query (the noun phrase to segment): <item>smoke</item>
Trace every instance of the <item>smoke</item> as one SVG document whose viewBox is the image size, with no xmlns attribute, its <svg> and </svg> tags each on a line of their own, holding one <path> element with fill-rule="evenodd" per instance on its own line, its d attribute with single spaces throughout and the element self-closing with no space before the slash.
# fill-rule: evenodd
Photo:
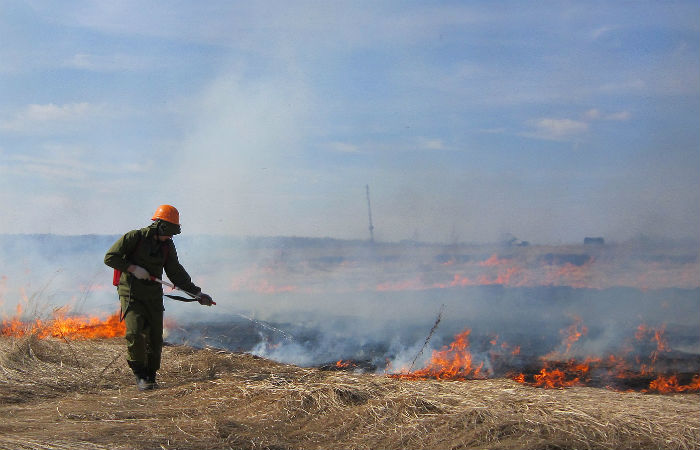
<svg viewBox="0 0 700 450">
<path fill-rule="evenodd" d="M 4 316 L 14 316 L 19 305 L 24 314 L 34 318 L 49 315 L 59 307 L 75 313 L 90 313 L 98 315 L 112 314 L 118 308 L 111 282 L 111 269 L 105 266 L 103 262 L 104 254 L 118 236 L 96 235 L 72 236 L 42 235 L 0 235 L 0 313 Z"/>
<path fill-rule="evenodd" d="M 183 107 L 188 109 L 184 119 L 187 123 L 184 141 L 172 158 L 170 175 L 183 180 L 182 189 L 168 189 L 168 195 L 183 213 L 183 222 L 189 233 L 207 233 L 237 235 L 270 235 L 277 231 L 279 222 L 295 220 L 289 213 L 288 206 L 296 203 L 298 178 L 305 176 L 295 166 L 303 137 L 308 131 L 312 122 L 310 112 L 313 102 L 302 78 L 288 66 L 274 76 L 258 78 L 252 81 L 244 77 L 245 68 L 232 69 L 210 83 Z"/>
<path fill-rule="evenodd" d="M 424 365 L 433 352 L 452 342 L 454 336 L 469 329 L 473 355 L 490 365 L 493 346 L 508 355 L 517 348 L 521 358 L 550 354 L 574 356 L 605 355 L 627 345 L 640 325 L 664 329 L 672 350 L 700 355 L 700 331 L 696 323 L 700 312 L 699 260 L 697 243 L 643 240 L 617 244 L 565 246 L 506 245 L 428 244 L 409 242 L 398 244 L 304 238 L 241 238 L 181 235 L 175 238 L 179 259 L 194 279 L 218 304 L 210 308 L 165 299 L 169 341 L 249 352 L 281 361 L 306 366 L 324 364 L 344 359 L 363 361 L 377 370 L 408 368 L 416 357 L 415 369 Z M 27 304 L 32 297 L 49 310 L 66 304 L 78 312 L 109 315 L 119 308 L 109 269 L 101 263 L 105 252 L 118 236 L 4 236 L 0 239 L 0 299 L 5 317 L 14 314 L 16 304 Z M 442 307 L 443 317 L 422 354 L 418 354 Z M 573 343 L 566 341 L 573 326 L 586 332 Z"/>
<path fill-rule="evenodd" d="M 698 260 L 695 248 L 650 241 L 598 247 L 526 247 L 395 244 L 367 244 L 361 242 L 286 238 L 240 242 L 237 250 L 228 252 L 239 262 L 230 261 L 210 279 L 229 282 L 213 289 L 231 296 L 219 303 L 223 321 L 216 330 L 225 328 L 226 312 L 233 309 L 285 331 L 292 339 L 251 323 L 257 341 L 240 349 L 280 361 L 303 365 L 320 365 L 343 359 L 369 361 L 376 370 L 408 368 L 417 355 L 416 367 L 422 367 L 434 351 L 450 343 L 456 334 L 471 329 L 472 352 L 488 364 L 493 341 L 506 353 L 518 348 L 522 355 L 565 354 L 569 357 L 611 354 L 628 343 L 640 323 L 656 327 L 665 326 L 675 350 L 700 354 L 700 333 L 697 327 L 698 303 Z M 573 345 L 566 345 L 564 331 L 578 322 L 587 332 Z M 443 318 L 423 354 L 418 354 L 443 304 L 445 308 Z M 195 318 L 215 327 L 204 310 Z"/>
</svg>

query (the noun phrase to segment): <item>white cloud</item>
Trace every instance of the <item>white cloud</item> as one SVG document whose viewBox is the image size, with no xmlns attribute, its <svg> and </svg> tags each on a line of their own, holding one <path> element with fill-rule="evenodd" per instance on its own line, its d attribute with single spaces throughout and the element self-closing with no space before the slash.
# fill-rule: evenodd
<svg viewBox="0 0 700 450">
<path fill-rule="evenodd" d="M 83 53 L 79 53 L 74 55 L 63 64 L 67 67 L 97 72 L 133 71 L 147 68 L 149 64 L 133 55 L 123 54 L 103 55 L 99 55 Z"/>
<path fill-rule="evenodd" d="M 604 36 L 608 35 L 608 34 L 616 29 L 616 27 L 605 25 L 607 26 L 602 26 L 596 29 L 591 32 L 591 37 L 593 40 L 597 40 Z"/>
<path fill-rule="evenodd" d="M 328 144 L 331 150 L 340 153 L 360 153 L 360 147 L 357 145 L 345 142 L 341 142 L 335 141 L 337 142 L 332 142 Z"/>
<path fill-rule="evenodd" d="M 597 109 L 594 108 L 589 110 L 584 113 L 584 118 L 590 120 L 595 120 L 600 118 L 601 116 L 601 112 Z"/>
<path fill-rule="evenodd" d="M 18 116 L 27 120 L 36 121 L 69 120 L 83 116 L 89 111 L 90 107 L 89 103 L 82 102 L 84 103 L 78 103 L 68 104 L 60 106 L 53 104 L 40 105 L 34 104 L 27 106 L 24 111 L 20 112 Z"/>
<path fill-rule="evenodd" d="M 92 104 L 85 102 L 60 105 L 51 103 L 47 104 L 31 104 L 18 111 L 9 117 L 0 121 L 0 130 L 10 132 L 23 132 L 40 133 L 50 131 L 56 131 L 57 127 L 64 127 L 78 124 L 88 118 L 105 114 L 105 107 Z"/>
<path fill-rule="evenodd" d="M 536 136 L 543 139 L 558 140 L 565 140 L 579 135 L 585 132 L 589 129 L 588 123 L 581 121 L 563 118 L 542 118 L 535 121 L 533 124 L 536 130 Z"/>
<path fill-rule="evenodd" d="M 583 118 L 587 121 L 591 122 L 596 120 L 619 121 L 624 121 L 629 120 L 631 116 L 630 112 L 625 110 L 612 113 L 605 113 L 598 109 L 594 108 L 590 109 L 583 114 Z"/>
<path fill-rule="evenodd" d="M 323 2 L 302 0 L 297 2 L 279 1 L 255 2 L 179 2 L 174 5 L 164 5 L 159 2 L 126 0 L 118 2 L 80 2 L 56 5 L 33 1 L 34 9 L 60 23 L 97 30 L 101 33 L 125 35 L 151 36 L 182 41 L 215 44 L 256 50 L 263 53 L 289 42 L 303 42 L 306 49 L 310 44 L 323 47 L 374 46 L 383 41 L 412 42 L 452 27 L 463 27 L 499 18 L 494 12 L 463 6 L 425 6 L 418 8 L 408 8 L 393 2 Z M 258 30 L 250 25 L 263 22 L 267 25 Z M 319 39 L 319 36 L 332 36 L 332 39 Z"/>
<path fill-rule="evenodd" d="M 446 149 L 444 142 L 440 139 L 432 139 L 422 138 L 420 141 L 420 148 L 428 150 L 442 150 Z"/>
<path fill-rule="evenodd" d="M 493 128 L 486 128 L 478 130 L 476 130 L 480 133 L 489 134 L 503 134 L 507 132 L 507 129 L 504 127 L 497 127 Z"/>
<path fill-rule="evenodd" d="M 8 155 L 3 158 L 3 168 L 5 173 L 15 177 L 36 179 L 68 186 L 80 186 L 93 190 L 101 190 L 110 183 L 104 176 L 108 174 L 113 181 L 114 176 L 123 177 L 144 172 L 151 163 L 145 162 L 138 164 L 129 163 L 107 164 L 101 163 L 93 151 L 83 148 L 54 144 L 45 144 L 31 154 L 20 154 Z"/>
<path fill-rule="evenodd" d="M 607 120 L 616 121 L 625 121 L 630 119 L 631 115 L 629 111 L 619 111 L 621 112 L 612 113 L 605 116 L 606 121 Z"/>
<path fill-rule="evenodd" d="M 586 133 L 594 122 L 603 120 L 606 121 L 627 121 L 632 115 L 627 111 L 621 111 L 613 113 L 607 113 L 596 108 L 591 108 L 583 113 L 580 120 L 575 120 L 567 118 L 542 118 L 530 121 L 529 125 L 535 130 L 525 136 L 541 139 L 566 141 Z"/>
</svg>

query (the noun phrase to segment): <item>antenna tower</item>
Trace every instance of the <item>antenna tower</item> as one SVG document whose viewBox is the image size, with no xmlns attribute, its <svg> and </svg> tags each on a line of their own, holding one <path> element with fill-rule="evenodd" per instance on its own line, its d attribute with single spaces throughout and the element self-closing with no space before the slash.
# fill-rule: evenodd
<svg viewBox="0 0 700 450">
<path fill-rule="evenodd" d="M 366 185 L 366 192 L 368 211 L 369 222 L 370 242 L 374 242 L 373 230 L 374 228 L 372 221 L 372 217 L 370 200 L 369 185 Z"/>
</svg>

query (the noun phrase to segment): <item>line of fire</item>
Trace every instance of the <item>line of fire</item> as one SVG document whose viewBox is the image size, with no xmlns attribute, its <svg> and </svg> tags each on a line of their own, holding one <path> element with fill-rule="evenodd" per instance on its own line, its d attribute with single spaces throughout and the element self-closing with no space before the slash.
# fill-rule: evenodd
<svg viewBox="0 0 700 450">
<path fill-rule="evenodd" d="M 420 298 L 422 311 L 436 311 L 441 301 L 449 303 L 440 336 L 431 342 L 423 358 L 417 358 L 418 346 L 410 347 L 408 358 L 399 358 L 387 343 L 359 353 L 326 344 L 339 353 L 304 359 L 300 365 L 336 370 L 370 373 L 408 382 L 424 380 L 474 381 L 499 377 L 545 389 L 584 386 L 614 390 L 664 394 L 700 392 L 700 353 L 697 321 L 683 327 L 672 320 L 698 308 L 699 277 L 697 253 L 677 250 L 655 253 L 632 247 L 613 247 L 607 244 L 561 247 L 520 246 L 470 249 L 421 245 L 385 245 L 373 242 L 369 245 L 320 245 L 301 251 L 290 245 L 264 247 L 252 263 L 236 263 L 226 276 L 213 272 L 209 279 L 224 278 L 218 297 L 232 295 L 271 305 L 270 310 L 289 302 L 293 308 L 312 310 L 318 306 L 312 299 L 334 298 L 345 305 L 366 297 L 368 303 L 386 301 L 389 310 Z M 190 323 L 177 316 L 169 316 L 165 326 L 169 341 L 266 355 L 281 354 L 285 346 L 308 352 L 328 337 L 324 333 L 290 325 L 296 316 L 287 313 L 287 322 L 238 314 L 239 322 Z M 123 337 L 125 329 L 117 314 L 72 314 L 68 307 L 57 308 L 47 317 L 33 319 L 20 302 L 12 313 L 1 316 L 0 336 L 33 336 L 40 339 L 107 339 Z M 509 312 L 513 316 L 523 316 L 520 324 L 508 334 L 501 326 L 489 331 L 490 319 Z M 436 316 L 424 313 L 412 340 L 421 343 Z M 616 328 L 615 319 L 603 328 L 598 319 L 612 310 L 629 325 Z M 86 294 L 110 291 L 107 282 L 83 286 Z M 556 332 L 537 334 L 538 323 L 560 324 Z M 576 305 L 582 314 L 552 312 L 563 305 Z M 386 337 L 399 328 L 401 320 L 383 325 Z M 465 304 L 472 305 L 464 319 L 453 312 Z M 295 342 L 274 334 L 285 329 Z M 476 306 L 475 296 L 488 306 Z M 329 312 L 320 321 L 331 321 Z M 245 336 L 232 343 L 236 334 Z"/>
<path fill-rule="evenodd" d="M 389 364 L 383 369 L 386 376 L 403 380 L 424 380 L 428 379 L 465 381 L 505 376 L 521 383 L 544 388 L 561 388 L 575 386 L 603 387 L 615 390 L 666 393 L 700 392 L 700 374 L 696 373 L 698 359 L 690 360 L 668 346 L 664 328 L 657 329 L 640 324 L 635 334 L 626 341 L 620 354 L 611 354 L 605 357 L 590 357 L 580 360 L 570 357 L 573 347 L 587 334 L 587 327 L 577 319 L 572 325 L 561 332 L 564 336 L 559 351 L 535 357 L 522 355 L 519 345 L 499 340 L 498 336 L 491 337 L 488 350 L 472 354 L 470 343 L 470 329 L 458 334 L 450 344 L 433 352 L 428 362 L 423 368 L 409 372 L 404 368 L 394 368 Z M 104 319 L 96 317 L 67 316 L 58 310 L 50 320 L 21 321 L 21 310 L 18 310 L 18 317 L 2 320 L 0 335 L 18 337 L 34 334 L 37 338 L 78 339 L 103 339 L 123 336 L 125 329 L 117 313 Z M 364 371 L 370 368 L 361 361 L 339 360 L 333 364 L 320 367 L 326 370 L 345 370 Z M 670 371 L 681 366 L 682 372 Z M 170 322 L 169 327 L 177 326 Z"/>
</svg>

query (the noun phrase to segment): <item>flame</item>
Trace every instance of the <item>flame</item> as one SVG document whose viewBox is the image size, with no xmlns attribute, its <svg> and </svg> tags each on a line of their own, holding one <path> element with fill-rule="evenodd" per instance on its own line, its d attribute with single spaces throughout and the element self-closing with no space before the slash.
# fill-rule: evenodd
<svg viewBox="0 0 700 450">
<path fill-rule="evenodd" d="M 230 286 L 231 290 L 237 292 L 253 292 L 261 294 L 274 294 L 294 292 L 299 290 L 298 286 L 291 284 L 279 284 L 269 281 L 266 277 L 274 274 L 273 268 L 267 267 L 260 267 L 256 266 L 247 269 L 232 279 Z"/>
<path fill-rule="evenodd" d="M 656 354 L 668 351 L 669 349 L 668 343 L 665 337 L 665 326 L 658 328 L 652 328 L 644 324 L 640 324 L 637 328 L 635 335 L 635 338 L 639 341 L 647 341 L 656 343 Z"/>
<path fill-rule="evenodd" d="M 574 323 L 567 328 L 565 332 L 566 336 L 565 343 L 566 341 L 566 347 L 565 354 L 568 354 L 573 344 L 580 340 L 581 337 L 585 335 L 588 331 L 587 327 L 582 324 L 582 320 L 579 316 L 574 318 Z"/>
<path fill-rule="evenodd" d="M 533 377 L 533 381 L 528 381 L 526 375 L 521 373 L 510 376 L 512 380 L 534 386 L 548 388 L 565 387 L 588 384 L 590 372 L 594 369 L 606 378 L 614 378 L 620 380 L 631 380 L 652 375 L 656 376 L 642 392 L 670 393 L 691 392 L 700 392 L 700 375 L 695 375 L 690 383 L 684 384 L 680 383 L 676 374 L 667 375 L 655 373 L 655 364 L 660 355 L 671 350 L 665 337 L 665 327 L 653 328 L 641 323 L 634 335 L 637 342 L 651 342 L 656 344 L 655 349 L 645 358 L 638 357 L 633 358 L 638 367 L 636 369 L 631 366 L 627 355 L 610 355 L 604 359 L 588 357 L 583 363 L 578 363 L 575 359 L 571 359 L 561 368 L 557 367 L 550 371 L 550 363 L 547 358 L 557 354 L 551 353 L 543 358 L 545 366 Z M 566 352 L 570 350 L 572 344 L 576 342 L 587 332 L 587 328 L 582 324 L 580 318 L 575 318 L 575 322 L 561 333 L 565 334 Z M 625 353 L 631 353 L 631 348 L 627 348 Z M 615 387 L 607 386 L 608 388 L 615 389 Z"/>
<path fill-rule="evenodd" d="M 665 337 L 665 326 L 661 326 L 660 328 L 654 328 L 650 327 L 645 324 L 640 324 L 637 328 L 635 335 L 636 340 L 641 343 L 650 343 L 655 345 L 655 349 L 651 351 L 649 358 L 649 364 L 641 364 L 641 370 L 642 374 L 654 374 L 656 362 L 660 354 L 662 354 L 671 350 Z"/>
<path fill-rule="evenodd" d="M 661 375 L 649 384 L 648 392 L 668 393 L 691 392 L 700 392 L 700 375 L 695 375 L 690 383 L 685 385 L 679 383 L 676 375 L 672 375 L 668 377 Z"/>
<path fill-rule="evenodd" d="M 545 284 L 558 285 L 565 285 L 577 288 L 595 287 L 595 284 L 592 279 L 591 268 L 594 260 L 592 259 L 581 266 L 577 266 L 568 262 L 560 267 L 555 266 L 547 269 L 545 275 Z"/>
<path fill-rule="evenodd" d="M 79 339 L 94 339 L 118 337 L 125 335 L 125 323 L 119 320 L 120 313 L 116 313 L 102 320 L 98 317 L 78 316 L 68 316 L 61 310 L 56 310 L 51 318 L 46 320 L 38 319 L 31 321 L 20 320 L 22 307 L 18 306 L 18 313 L 13 319 L 3 319 L 0 328 L 0 336 L 20 337 L 28 335 L 34 335 L 41 339 L 49 337 Z"/>
<path fill-rule="evenodd" d="M 491 267 L 496 266 L 507 265 L 512 263 L 512 259 L 500 258 L 495 252 L 486 260 L 479 262 L 478 265 L 484 267 Z"/>
<path fill-rule="evenodd" d="M 418 379 L 461 380 L 466 379 L 485 378 L 482 374 L 483 362 L 477 365 L 473 364 L 472 357 L 469 347 L 469 336 L 472 330 L 468 329 L 456 336 L 454 341 L 448 346 L 443 347 L 440 351 L 433 351 L 431 358 L 425 368 L 412 372 L 406 372 L 390 375 L 396 378 L 417 380 Z"/>
<path fill-rule="evenodd" d="M 566 356 L 574 344 L 586 336 L 588 330 L 579 317 L 574 317 L 572 324 L 561 331 L 564 353 L 552 352 L 539 358 L 541 364 L 536 370 L 525 373 L 509 372 L 506 376 L 519 383 L 542 388 L 566 388 L 576 386 L 595 386 L 624 391 L 633 390 L 650 393 L 683 393 L 700 392 L 700 374 L 693 375 L 692 380 L 686 383 L 680 380 L 689 380 L 689 375 L 655 373 L 654 364 L 662 354 L 671 350 L 664 333 L 665 327 L 656 328 L 640 325 L 635 334 L 636 342 L 653 343 L 655 349 L 646 357 L 634 356 L 633 346 L 626 347 L 621 355 L 612 354 L 604 358 L 589 356 L 582 361 Z M 485 361 L 476 361 L 470 350 L 469 336 L 472 331 L 468 329 L 454 337 L 453 342 L 439 351 L 434 351 L 428 363 L 422 369 L 411 371 L 404 369 L 397 373 L 391 373 L 391 364 L 387 363 L 385 371 L 389 377 L 407 380 L 435 379 L 442 380 L 463 380 L 484 379 L 493 374 L 492 369 L 484 370 Z M 520 355 L 521 347 L 517 345 L 512 347 L 506 342 L 499 343 L 499 335 L 492 335 L 484 340 L 492 346 L 486 358 L 491 358 L 492 363 L 489 368 L 494 367 L 493 362 L 510 364 L 518 360 L 515 356 Z"/>
<path fill-rule="evenodd" d="M 398 279 L 386 280 L 377 284 L 377 290 L 423 290 L 485 285 L 502 285 L 512 287 L 557 286 L 567 286 L 578 288 L 603 289 L 613 287 L 626 286 L 640 289 L 676 287 L 685 288 L 698 288 L 697 273 L 700 262 L 696 261 L 659 263 L 638 259 L 631 255 L 624 256 L 625 268 L 620 268 L 620 254 L 605 251 L 600 255 L 591 254 L 590 250 L 561 253 L 544 254 L 544 248 L 537 251 L 531 250 L 525 251 L 512 251 L 506 256 L 494 253 L 486 259 L 464 258 L 458 259 L 453 256 L 446 259 L 442 258 L 435 265 L 444 277 L 442 281 L 436 281 L 433 277 L 426 279 L 414 275 L 403 280 Z M 386 270 L 385 273 L 400 273 Z"/>
<path fill-rule="evenodd" d="M 534 376 L 535 381 L 533 385 L 539 387 L 552 388 L 573 386 L 579 382 L 579 378 L 576 377 L 571 380 L 566 381 L 566 373 L 558 369 L 548 371 L 547 368 L 542 368 L 539 375 Z"/>
<path fill-rule="evenodd" d="M 562 369 L 557 368 L 551 369 L 546 366 L 541 369 L 539 374 L 534 375 L 534 381 L 532 385 L 537 387 L 552 388 L 558 388 L 569 387 L 579 385 L 584 385 L 587 380 L 587 376 L 590 370 L 590 364 L 593 360 L 587 360 L 580 364 L 574 360 L 569 360 Z M 525 378 L 523 374 L 523 383 Z"/>
</svg>

